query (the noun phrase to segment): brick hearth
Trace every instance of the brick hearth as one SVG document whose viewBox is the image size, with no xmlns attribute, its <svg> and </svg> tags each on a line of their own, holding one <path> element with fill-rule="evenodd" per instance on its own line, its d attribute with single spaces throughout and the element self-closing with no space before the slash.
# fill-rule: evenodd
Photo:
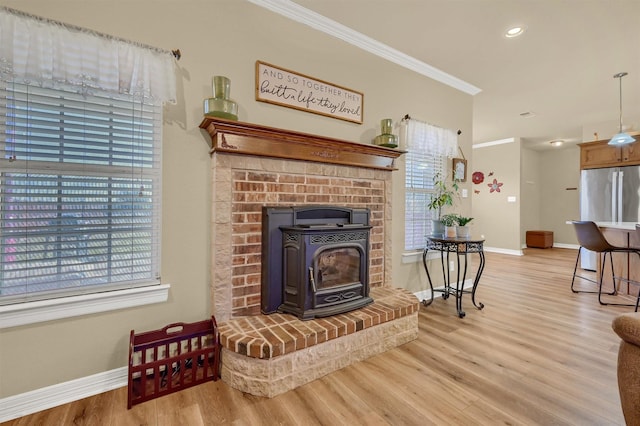
<svg viewBox="0 0 640 426">
<path fill-rule="evenodd" d="M 419 300 L 407 290 L 388 287 L 380 287 L 370 290 L 375 303 L 357 310 L 325 318 L 303 321 L 290 314 L 261 315 L 232 319 L 220 325 L 220 337 L 223 348 L 222 379 L 234 388 L 254 395 L 271 397 L 300 386 L 353 363 L 388 350 L 417 338 L 418 328 L 417 315 L 419 307 Z"/>
<path fill-rule="evenodd" d="M 418 308 L 418 299 L 407 290 L 388 287 L 371 289 L 371 293 L 374 303 L 363 308 L 346 313 L 305 322 L 290 314 L 278 314 L 251 316 L 229 320 L 219 326 L 221 343 L 223 347 L 238 354 L 263 359 L 270 359 L 303 349 L 384 323 L 413 314 Z"/>
</svg>

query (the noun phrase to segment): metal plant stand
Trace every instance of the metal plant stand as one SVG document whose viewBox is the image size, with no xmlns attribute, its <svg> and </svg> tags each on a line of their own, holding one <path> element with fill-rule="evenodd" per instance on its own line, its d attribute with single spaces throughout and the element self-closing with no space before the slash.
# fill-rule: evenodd
<svg viewBox="0 0 640 426">
<path fill-rule="evenodd" d="M 427 276 L 431 292 L 431 296 L 429 300 L 425 299 L 421 301 L 424 306 L 429 306 L 433 301 L 435 292 L 442 292 L 445 300 L 451 295 L 455 296 L 458 316 L 462 318 L 466 315 L 462 308 L 462 298 L 464 293 L 471 293 L 472 302 L 475 307 L 480 310 L 484 308 L 484 304 L 475 301 L 475 295 L 485 264 L 485 258 L 483 250 L 484 239 L 464 238 L 455 238 L 430 236 L 423 252 L 423 263 Z M 431 277 L 427 263 L 427 255 L 430 250 L 440 252 L 442 270 L 444 285 L 444 289 L 434 289 Z M 464 284 L 467 272 L 468 254 L 478 253 L 479 257 L 479 265 L 471 290 L 464 290 Z M 452 285 L 450 271 L 448 267 L 451 252 L 455 254 L 457 263 L 455 285 Z M 462 276 L 461 275 L 461 258 L 463 259 Z"/>
</svg>

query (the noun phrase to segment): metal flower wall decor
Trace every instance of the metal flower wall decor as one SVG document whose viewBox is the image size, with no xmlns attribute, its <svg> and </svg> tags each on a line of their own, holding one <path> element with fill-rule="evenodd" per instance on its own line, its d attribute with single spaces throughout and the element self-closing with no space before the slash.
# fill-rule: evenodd
<svg viewBox="0 0 640 426">
<path fill-rule="evenodd" d="M 501 192 L 499 188 L 503 186 L 503 183 L 500 183 L 494 178 L 492 183 L 488 184 L 489 189 L 490 188 L 489 192 L 492 193 L 495 191 L 496 192 Z"/>
<path fill-rule="evenodd" d="M 489 189 L 489 193 L 497 192 L 501 192 L 501 187 L 503 186 L 503 182 L 499 182 L 495 177 L 492 182 L 487 184 Z M 483 172 L 479 171 L 475 171 L 472 175 L 472 182 L 477 185 L 483 183 L 485 176 Z M 480 190 L 474 190 L 474 194 L 480 194 Z M 487 174 L 490 177 L 494 175 L 494 171 Z"/>
</svg>

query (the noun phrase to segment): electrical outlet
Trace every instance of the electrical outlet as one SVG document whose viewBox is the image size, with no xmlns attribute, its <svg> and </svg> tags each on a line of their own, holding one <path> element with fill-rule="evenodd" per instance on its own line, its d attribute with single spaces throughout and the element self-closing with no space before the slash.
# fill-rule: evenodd
<svg viewBox="0 0 640 426">
<path fill-rule="evenodd" d="M 455 269 L 454 265 L 454 261 L 450 261 L 450 264 L 449 265 L 450 271 L 454 271 Z"/>
</svg>

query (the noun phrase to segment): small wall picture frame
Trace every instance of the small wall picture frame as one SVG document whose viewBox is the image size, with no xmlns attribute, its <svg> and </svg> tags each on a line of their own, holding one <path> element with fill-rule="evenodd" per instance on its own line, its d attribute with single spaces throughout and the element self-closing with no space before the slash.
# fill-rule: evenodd
<svg viewBox="0 0 640 426">
<path fill-rule="evenodd" d="M 453 180 L 461 182 L 466 182 L 467 172 L 467 160 L 462 158 L 453 158 L 452 171 Z"/>
</svg>

